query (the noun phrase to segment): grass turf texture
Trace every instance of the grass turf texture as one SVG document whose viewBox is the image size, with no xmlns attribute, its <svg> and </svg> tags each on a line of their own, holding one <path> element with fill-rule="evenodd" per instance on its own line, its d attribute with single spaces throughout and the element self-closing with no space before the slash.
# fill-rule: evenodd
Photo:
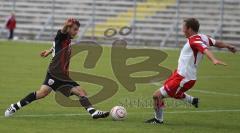
<svg viewBox="0 0 240 133">
<path fill-rule="evenodd" d="M 129 92 L 119 84 L 112 72 L 110 61 L 110 48 L 104 46 L 104 51 L 102 56 L 95 69 L 89 70 L 84 69 L 82 65 L 86 56 L 86 51 L 73 58 L 71 69 L 103 76 L 113 79 L 118 83 L 119 89 L 116 95 L 105 101 L 96 105 L 99 108 L 103 110 L 110 110 L 113 106 L 121 104 L 125 105 L 129 114 L 127 120 L 118 122 L 110 120 L 112 118 L 97 120 L 92 120 L 83 108 L 69 108 L 58 105 L 55 101 L 53 93 L 41 101 L 36 101 L 15 114 L 15 116 L 11 118 L 0 117 L 0 133 L 6 133 L 21 132 L 28 133 L 49 132 L 53 133 L 72 132 L 85 132 L 89 133 L 102 132 L 132 132 L 134 133 L 145 132 L 215 132 L 219 133 L 224 132 L 239 132 L 240 128 L 240 88 L 238 83 L 240 79 L 239 63 L 240 57 L 238 53 L 234 55 L 223 52 L 214 53 L 217 57 L 227 62 L 229 66 L 225 67 L 219 66 L 215 66 L 205 59 L 201 64 L 198 73 L 198 80 L 196 84 L 189 94 L 197 96 L 201 99 L 200 108 L 196 109 L 186 104 L 169 99 L 167 101 L 167 107 L 165 111 L 165 125 L 151 125 L 143 123 L 143 121 L 152 117 L 151 98 L 153 92 L 161 86 L 160 84 L 155 85 L 151 84 L 138 84 L 136 92 Z M 40 51 L 50 47 L 50 45 L 31 43 L 0 41 L 0 70 L 1 74 L 0 79 L 0 112 L 4 113 L 5 109 L 12 103 L 17 101 L 27 94 L 39 88 L 45 77 L 46 70 L 51 57 L 43 59 L 38 56 Z M 172 70 L 176 68 L 179 51 L 173 50 L 163 50 L 168 53 L 168 57 L 162 64 Z M 82 87 L 86 88 L 89 95 L 96 93 L 101 87 L 87 83 L 81 83 Z M 65 116 L 62 114 L 81 114 L 79 115 Z M 226 110 L 217 112 L 213 110 Z"/>
</svg>

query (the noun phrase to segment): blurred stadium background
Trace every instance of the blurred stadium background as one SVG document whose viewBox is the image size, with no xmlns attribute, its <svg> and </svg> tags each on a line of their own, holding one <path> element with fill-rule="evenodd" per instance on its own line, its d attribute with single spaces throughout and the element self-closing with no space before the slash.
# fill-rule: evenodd
<svg viewBox="0 0 240 133">
<path fill-rule="evenodd" d="M 74 17 L 79 18 L 82 25 L 79 36 L 76 40 L 86 40 L 90 39 L 105 44 L 109 44 L 113 41 L 110 41 L 104 37 L 104 31 L 108 28 L 115 28 L 119 29 L 125 26 L 129 26 L 133 28 L 132 34 L 125 37 L 132 45 L 143 46 L 166 47 L 181 47 L 185 40 L 181 31 L 182 19 L 189 17 L 195 17 L 199 19 L 201 24 L 201 32 L 214 37 L 217 39 L 222 39 L 235 45 L 240 46 L 240 0 L 0 0 L 0 24 L 1 28 L 0 33 L 0 38 L 6 38 L 7 32 L 4 27 L 7 16 L 9 16 L 11 12 L 15 12 L 17 21 L 17 28 L 15 31 L 16 35 L 15 39 L 47 41 L 52 41 L 56 32 L 62 25 L 65 19 L 69 17 Z M 115 36 L 115 38 L 119 38 L 121 36 Z"/>
</svg>

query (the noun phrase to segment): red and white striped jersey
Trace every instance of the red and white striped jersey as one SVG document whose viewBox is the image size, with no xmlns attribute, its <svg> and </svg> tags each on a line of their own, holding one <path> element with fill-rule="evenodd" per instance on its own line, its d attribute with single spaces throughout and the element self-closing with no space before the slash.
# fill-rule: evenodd
<svg viewBox="0 0 240 133">
<path fill-rule="evenodd" d="M 203 34 L 198 34 L 190 37 L 188 39 L 187 43 L 183 46 L 178 62 L 178 67 L 177 72 L 186 79 L 191 80 L 196 80 L 197 78 L 197 68 L 202 59 L 204 54 L 203 55 L 204 50 L 211 46 L 215 45 L 216 41 L 208 36 Z"/>
</svg>

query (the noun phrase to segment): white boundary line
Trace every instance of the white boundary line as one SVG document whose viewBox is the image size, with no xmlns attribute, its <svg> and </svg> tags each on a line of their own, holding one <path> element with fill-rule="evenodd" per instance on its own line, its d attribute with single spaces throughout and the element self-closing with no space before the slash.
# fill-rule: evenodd
<svg viewBox="0 0 240 133">
<path fill-rule="evenodd" d="M 180 114 L 195 113 L 216 113 L 221 112 L 219 113 L 224 112 L 240 112 L 240 109 L 231 109 L 227 110 L 206 110 L 190 111 L 176 111 L 164 112 L 167 114 Z M 12 117 L 21 117 L 19 118 L 24 117 L 22 118 L 27 117 L 64 117 L 79 116 L 88 116 L 88 114 L 86 113 L 76 113 L 78 114 L 72 113 L 74 114 L 44 114 L 28 115 L 17 115 Z M 142 114 L 152 114 L 152 112 L 142 112 L 144 113 L 139 113 Z M 130 115 L 135 115 L 137 114 L 131 113 L 127 113 Z M 0 118 L 4 118 L 6 117 L 2 116 Z"/>
<path fill-rule="evenodd" d="M 225 112 L 240 112 L 240 109 L 230 109 L 228 110 L 204 110 L 190 111 L 180 111 L 166 112 L 164 113 L 175 114 L 179 114 L 194 113 L 210 113 Z"/>
<path fill-rule="evenodd" d="M 201 93 L 210 94 L 218 95 L 227 96 L 240 97 L 240 94 L 226 93 L 213 91 L 201 90 L 199 90 L 195 88 L 196 89 L 189 90 L 192 92 L 197 92 Z M 150 84 L 160 87 L 158 86 L 162 86 L 162 84 L 160 83 L 152 83 Z"/>
<path fill-rule="evenodd" d="M 221 95 L 225 96 L 229 96 L 240 97 L 240 95 L 238 94 L 226 93 L 222 93 L 213 91 L 199 90 L 191 90 L 192 92 L 196 92 L 210 94 Z"/>
<path fill-rule="evenodd" d="M 233 76 L 230 75 L 226 76 L 228 75 L 224 76 L 225 75 L 219 76 L 221 75 L 217 76 L 218 75 L 214 76 L 213 75 L 209 76 L 205 75 L 206 76 L 198 76 L 198 78 L 203 79 L 210 79 L 214 78 L 215 79 L 239 79 L 240 77 L 240 76 L 236 75 L 235 76 L 231 75 Z"/>
</svg>

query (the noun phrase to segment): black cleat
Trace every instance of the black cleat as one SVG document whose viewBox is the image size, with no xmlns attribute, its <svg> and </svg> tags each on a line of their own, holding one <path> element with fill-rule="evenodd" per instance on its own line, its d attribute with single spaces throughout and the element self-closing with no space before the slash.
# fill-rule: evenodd
<svg viewBox="0 0 240 133">
<path fill-rule="evenodd" d="M 150 119 L 146 121 L 145 122 L 145 123 L 156 124 L 163 124 L 163 121 L 160 121 L 155 118 L 151 118 L 153 119 Z"/>
<path fill-rule="evenodd" d="M 199 100 L 198 98 L 193 98 L 192 105 L 196 108 L 198 108 Z"/>
<path fill-rule="evenodd" d="M 92 117 L 93 119 L 104 118 L 108 117 L 110 113 L 108 112 L 107 112 L 96 110 L 92 115 Z"/>
</svg>

